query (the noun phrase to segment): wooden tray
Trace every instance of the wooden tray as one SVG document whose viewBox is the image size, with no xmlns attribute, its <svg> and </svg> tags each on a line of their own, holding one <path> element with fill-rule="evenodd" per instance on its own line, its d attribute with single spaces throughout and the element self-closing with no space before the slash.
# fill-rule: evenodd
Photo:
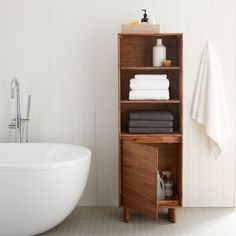
<svg viewBox="0 0 236 236">
<path fill-rule="evenodd" d="M 141 25 L 143 24 L 139 25 L 130 25 L 124 24 L 126 25 L 121 25 L 121 31 L 122 33 L 131 34 L 156 34 L 160 32 L 160 25 L 153 25 L 149 24 Z"/>
</svg>

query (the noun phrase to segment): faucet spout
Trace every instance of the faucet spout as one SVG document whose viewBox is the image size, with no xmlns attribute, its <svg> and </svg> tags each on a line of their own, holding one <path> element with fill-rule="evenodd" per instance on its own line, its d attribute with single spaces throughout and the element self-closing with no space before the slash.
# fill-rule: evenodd
<svg viewBox="0 0 236 236">
<path fill-rule="evenodd" d="M 17 114 L 15 115 L 19 116 L 20 114 L 20 93 L 19 82 L 17 78 L 13 78 L 11 84 L 11 98 L 14 99 L 15 97 L 15 90 L 16 92 L 16 106 Z"/>
<path fill-rule="evenodd" d="M 19 82 L 17 78 L 13 78 L 11 82 L 11 98 L 14 99 L 15 95 L 14 97 L 15 92 L 14 94 L 15 88 L 18 94 L 19 92 Z"/>
</svg>

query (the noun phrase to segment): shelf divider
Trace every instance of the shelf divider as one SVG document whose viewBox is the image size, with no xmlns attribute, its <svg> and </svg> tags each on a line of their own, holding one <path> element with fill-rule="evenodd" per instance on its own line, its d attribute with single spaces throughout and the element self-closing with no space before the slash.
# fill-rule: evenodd
<svg viewBox="0 0 236 236">
<path fill-rule="evenodd" d="M 139 143 L 181 143 L 182 141 L 182 135 L 179 133 L 161 134 L 131 134 L 127 132 L 123 131 L 120 135 L 120 139 L 123 140 L 127 140 Z"/>
<path fill-rule="evenodd" d="M 179 202 L 178 196 L 175 196 L 175 197 L 167 199 L 162 200 L 158 200 L 157 203 L 157 207 L 160 208 L 174 208 L 181 207 L 180 204 L 180 200 Z"/>
<path fill-rule="evenodd" d="M 177 99 L 171 99 L 169 100 L 121 100 L 121 104 L 177 104 L 181 103 L 181 101 Z"/>
<path fill-rule="evenodd" d="M 144 70 L 149 71 L 153 71 L 168 70 L 180 70 L 181 68 L 180 66 L 176 66 L 164 67 L 155 67 L 149 66 L 151 67 L 135 66 L 121 66 L 121 70 L 133 70 L 140 71 Z"/>
</svg>

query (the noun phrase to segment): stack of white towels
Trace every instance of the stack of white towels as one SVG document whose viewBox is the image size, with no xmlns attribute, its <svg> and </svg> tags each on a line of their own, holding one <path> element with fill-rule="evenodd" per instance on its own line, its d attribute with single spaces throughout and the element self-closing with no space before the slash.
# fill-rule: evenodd
<svg viewBox="0 0 236 236">
<path fill-rule="evenodd" d="M 135 78 L 130 79 L 130 83 L 129 100 L 169 100 L 170 96 L 169 95 L 169 81 L 166 74 L 137 74 L 133 77 Z"/>
</svg>

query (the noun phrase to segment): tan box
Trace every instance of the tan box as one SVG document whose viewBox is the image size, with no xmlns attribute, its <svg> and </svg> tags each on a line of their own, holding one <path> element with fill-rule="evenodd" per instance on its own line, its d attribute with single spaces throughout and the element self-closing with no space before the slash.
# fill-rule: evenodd
<svg viewBox="0 0 236 236">
<path fill-rule="evenodd" d="M 121 33 L 134 34 L 156 34 L 160 32 L 160 25 L 156 24 L 156 25 L 143 24 L 142 26 L 142 24 L 138 25 L 130 25 L 124 24 L 126 25 L 121 25 Z"/>
</svg>

